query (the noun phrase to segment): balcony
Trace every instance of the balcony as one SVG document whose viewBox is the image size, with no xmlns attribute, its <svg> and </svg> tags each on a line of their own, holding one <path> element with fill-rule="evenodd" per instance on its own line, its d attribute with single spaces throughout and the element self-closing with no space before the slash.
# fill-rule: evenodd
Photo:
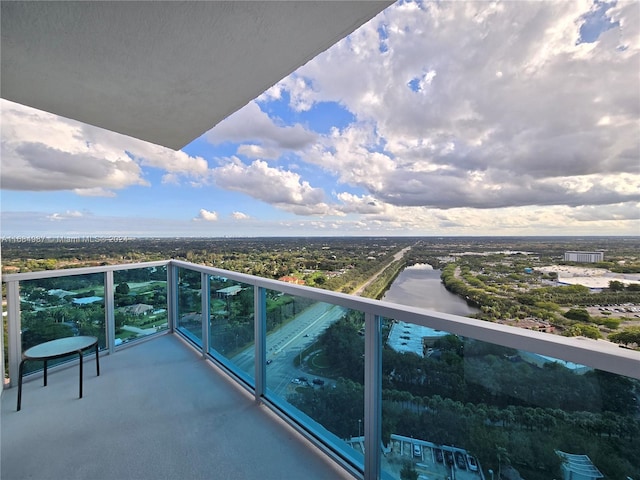
<svg viewBox="0 0 640 480">
<path fill-rule="evenodd" d="M 92 360 L 86 363 L 83 400 L 77 399 L 77 368 L 68 368 L 51 375 L 47 387 L 43 389 L 41 381 L 29 381 L 23 387 L 23 409 L 16 413 L 16 389 L 7 390 L 2 397 L 2 478 L 72 479 L 177 478 L 308 478 L 312 479 L 347 478 L 341 471 L 300 435 L 253 400 L 246 390 L 239 388 L 215 367 L 174 335 L 159 335 L 150 340 L 101 359 L 101 376 L 96 378 Z"/>
<path fill-rule="evenodd" d="M 158 262 L 6 275 L 7 334 L 3 341 L 8 347 L 6 387 L 2 395 L 2 478 L 210 478 L 213 472 L 221 478 L 411 478 L 490 479 L 517 469 L 524 478 L 550 478 L 577 467 L 563 453 L 588 456 L 592 478 L 639 478 L 640 465 L 634 453 L 639 449 L 640 354 L 608 343 L 561 337 L 269 280 L 173 260 Z M 39 365 L 25 377 L 22 411 L 16 413 L 16 374 L 22 350 L 42 341 L 74 333 L 97 335 L 101 349 L 101 376 L 96 378 L 90 355 L 84 373 L 84 399 L 77 400 L 77 370 L 71 361 L 52 368 L 48 387 L 42 388 Z M 400 354 L 388 343 L 392 335 L 414 345 L 417 330 L 425 348 L 423 354 Z"/>
</svg>

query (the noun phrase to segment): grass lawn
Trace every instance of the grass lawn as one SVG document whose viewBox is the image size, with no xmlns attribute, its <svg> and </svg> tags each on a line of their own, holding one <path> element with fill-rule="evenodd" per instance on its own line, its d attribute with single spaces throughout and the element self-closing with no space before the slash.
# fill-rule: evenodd
<svg viewBox="0 0 640 480">
<path fill-rule="evenodd" d="M 313 370 L 321 370 L 326 369 L 330 367 L 328 360 L 328 358 L 324 352 L 325 351 L 318 351 L 311 355 L 309 359 L 308 364 Z"/>
</svg>

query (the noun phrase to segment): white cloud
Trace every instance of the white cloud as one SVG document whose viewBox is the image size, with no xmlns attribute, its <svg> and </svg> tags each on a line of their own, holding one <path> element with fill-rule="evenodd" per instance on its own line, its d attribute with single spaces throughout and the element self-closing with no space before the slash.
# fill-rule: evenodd
<svg viewBox="0 0 640 480">
<path fill-rule="evenodd" d="M 282 151 L 276 148 L 270 147 L 265 147 L 261 145 L 249 144 L 244 144 L 239 146 L 237 150 L 237 154 L 245 156 L 249 158 L 258 159 L 267 159 L 274 160 L 280 157 Z"/>
<path fill-rule="evenodd" d="M 377 214 L 384 212 L 387 206 L 381 202 L 376 200 L 373 196 L 369 195 L 363 196 L 360 197 L 346 192 L 337 194 L 338 199 L 342 202 L 341 210 L 345 213 Z"/>
<path fill-rule="evenodd" d="M 95 187 L 91 188 L 77 188 L 73 189 L 73 192 L 80 196 L 99 197 L 114 197 L 117 195 L 113 191 L 99 187 Z"/>
<path fill-rule="evenodd" d="M 161 183 L 167 185 L 167 184 L 178 185 L 180 184 L 180 176 L 174 173 L 168 173 L 164 175 L 163 174 L 161 181 Z"/>
<path fill-rule="evenodd" d="M 54 213 L 47 216 L 47 219 L 54 221 L 58 221 L 70 219 L 74 219 L 84 217 L 84 215 L 82 212 L 75 210 L 68 210 L 64 213 Z"/>
<path fill-rule="evenodd" d="M 312 187 L 309 182 L 305 181 L 296 173 L 277 168 L 270 167 L 265 161 L 257 160 L 249 165 L 245 165 L 237 158 L 233 158 L 226 164 L 213 170 L 212 176 L 218 186 L 225 189 L 240 192 L 284 210 L 300 215 L 317 215 L 338 214 L 325 201 L 324 190 Z"/>
<path fill-rule="evenodd" d="M 259 105 L 255 101 L 248 104 L 217 125 L 205 135 L 210 142 L 216 144 L 229 141 L 234 142 L 249 142 L 253 147 L 257 144 L 268 151 L 267 158 L 275 158 L 273 151 L 294 150 L 301 150 L 316 142 L 317 135 L 298 124 L 291 126 L 279 125 L 260 109 Z M 251 150 L 244 149 L 243 153 L 252 153 Z"/>
<path fill-rule="evenodd" d="M 234 219 L 239 220 L 246 220 L 250 218 L 250 216 L 244 213 L 238 211 L 234 211 L 231 215 Z"/>
<path fill-rule="evenodd" d="M 179 176 L 194 177 L 205 176 L 208 169 L 207 161 L 199 157 L 191 157 L 183 152 L 173 150 L 10 102 L 2 99 L 2 168 L 1 177 L 3 189 L 37 191 L 71 190 L 80 195 L 114 196 L 114 191 L 136 185 L 149 186 L 149 181 L 145 179 L 142 167 L 151 167 L 165 170 L 176 180 Z"/>
<path fill-rule="evenodd" d="M 199 215 L 192 220 L 197 221 L 203 221 L 214 222 L 218 221 L 218 216 L 217 212 L 213 211 L 209 211 L 205 209 L 200 209 L 199 214 Z"/>
<path fill-rule="evenodd" d="M 399 206 L 422 206 L 447 209 L 469 207 L 486 209 L 535 205 L 607 205 L 640 200 L 640 135 L 638 123 L 640 99 L 640 40 L 637 2 L 609 4 L 608 14 L 622 25 L 602 32 L 596 42 L 577 44 L 582 24 L 594 7 L 592 2 L 451 2 L 395 5 L 283 81 L 277 88 L 289 91 L 292 109 L 308 108 L 318 101 L 339 101 L 359 119 L 342 131 L 332 133 L 302 157 L 336 174 L 341 182 L 361 187 L 378 201 Z M 377 29 L 384 28 L 388 38 L 381 39 Z M 379 53 L 382 43 L 387 51 Z"/>
<path fill-rule="evenodd" d="M 581 222 L 593 222 L 613 220 L 617 221 L 640 220 L 640 203 L 630 203 L 602 206 L 590 206 L 578 207 L 567 214 L 569 217 Z"/>
</svg>

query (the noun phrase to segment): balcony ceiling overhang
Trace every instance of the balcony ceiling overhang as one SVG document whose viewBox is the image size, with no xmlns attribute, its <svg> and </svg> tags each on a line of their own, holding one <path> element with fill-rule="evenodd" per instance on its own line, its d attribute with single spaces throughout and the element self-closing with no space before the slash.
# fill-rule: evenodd
<svg viewBox="0 0 640 480">
<path fill-rule="evenodd" d="M 179 149 L 243 106 L 299 67 L 362 25 L 393 2 L 389 1 L 291 1 L 137 2 L 40 2 L 1 2 L 1 92 L 2 98 L 171 148 Z"/>
</svg>

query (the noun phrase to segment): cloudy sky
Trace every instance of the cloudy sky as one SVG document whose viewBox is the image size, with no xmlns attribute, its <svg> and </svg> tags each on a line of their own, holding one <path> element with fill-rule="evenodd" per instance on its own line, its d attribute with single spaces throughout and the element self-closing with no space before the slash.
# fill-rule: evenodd
<svg viewBox="0 0 640 480">
<path fill-rule="evenodd" d="M 83 235 L 112 236 L 483 235 L 640 235 L 640 9 L 637 2 L 606 2 L 574 1 L 449 2 L 397 3 L 178 152 L 1 100 L 2 130 L 1 185 L 1 236 Z"/>
</svg>

